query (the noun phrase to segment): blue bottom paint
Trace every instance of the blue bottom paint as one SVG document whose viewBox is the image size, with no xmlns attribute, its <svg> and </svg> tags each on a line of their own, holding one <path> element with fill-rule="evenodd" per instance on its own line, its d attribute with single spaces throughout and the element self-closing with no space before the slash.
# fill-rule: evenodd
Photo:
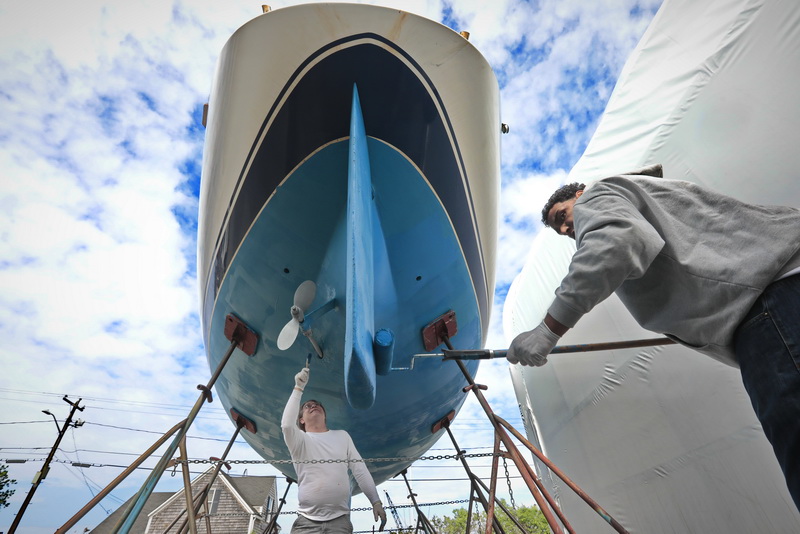
<svg viewBox="0 0 800 534">
<path fill-rule="evenodd" d="M 251 228 L 222 283 L 210 326 L 210 364 L 214 369 L 230 343 L 223 335 L 224 316 L 233 312 L 261 335 L 256 353 L 252 358 L 236 351 L 215 386 L 226 411 L 232 407 L 256 423 L 258 434 L 241 433 L 252 447 L 266 459 L 289 459 L 280 430 L 280 416 L 293 386 L 293 377 L 314 350 L 302 334 L 288 351 L 277 350 L 276 337 L 288 319 L 294 291 L 303 280 L 314 280 L 319 288 L 311 310 L 335 298 L 336 308 L 314 319 L 311 329 L 326 358 L 311 357 L 311 374 L 305 397 L 318 399 L 326 406 L 329 428 L 347 429 L 364 458 L 422 455 L 439 437 L 430 433 L 431 425 L 452 410 L 458 410 L 467 396 L 460 390 L 467 384 L 455 363 L 429 358 L 416 360 L 413 371 L 394 371 L 376 378 L 375 403 L 367 410 L 355 410 L 346 400 L 344 371 L 346 270 L 346 222 L 348 142 L 344 141 L 323 147 L 292 173 L 274 193 Z M 377 225 L 384 238 L 374 250 L 374 325 L 394 332 L 393 367 L 410 367 L 412 354 L 424 352 L 420 330 L 433 319 L 451 309 L 457 313 L 459 332 L 451 341 L 456 349 L 481 348 L 481 326 L 475 293 L 454 230 L 437 197 L 415 167 L 392 147 L 371 138 L 367 139 Z M 369 463 L 377 484 L 393 476 L 412 462 Z M 283 464 L 275 466 L 288 476 L 295 476 L 291 465 Z M 466 366 L 474 375 L 479 362 L 469 361 Z"/>
</svg>

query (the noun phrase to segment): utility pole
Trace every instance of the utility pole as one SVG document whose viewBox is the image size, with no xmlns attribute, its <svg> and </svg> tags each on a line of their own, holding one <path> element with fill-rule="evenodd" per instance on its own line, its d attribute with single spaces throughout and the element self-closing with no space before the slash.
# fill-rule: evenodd
<svg viewBox="0 0 800 534">
<path fill-rule="evenodd" d="M 31 487 L 7 534 L 14 534 L 19 523 L 39 484 L 44 480 L 48 473 L 50 464 L 67 429 L 71 426 L 75 428 L 82 426 L 84 422 L 79 420 L 72 424 L 72 419 L 77 409 L 82 411 L 86 408 L 79 406 L 81 399 L 74 403 L 68 399 L 67 395 L 64 395 L 63 400 L 72 406 L 71 410 L 68 417 L 65 422 L 63 427 L 59 428 L 56 418 L 49 410 L 43 410 L 43 413 L 52 416 L 59 431 L 58 436 L 41 470 L 35 474 Z"/>
</svg>

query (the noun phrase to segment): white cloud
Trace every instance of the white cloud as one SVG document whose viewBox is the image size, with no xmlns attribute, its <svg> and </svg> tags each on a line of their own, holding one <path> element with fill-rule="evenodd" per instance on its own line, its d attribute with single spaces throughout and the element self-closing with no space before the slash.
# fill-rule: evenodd
<svg viewBox="0 0 800 534">
<path fill-rule="evenodd" d="M 576 161 L 594 129 L 596 122 L 625 59 L 648 23 L 654 5 L 644 6 L 644 15 L 637 11 L 638 2 L 616 0 L 605 2 L 541 2 L 525 21 L 528 28 L 517 32 L 516 52 L 503 68 L 508 77 L 501 75 L 503 115 L 511 127 L 511 134 L 504 137 L 503 161 L 506 168 L 530 163 L 545 171 L 569 167 Z"/>
</svg>

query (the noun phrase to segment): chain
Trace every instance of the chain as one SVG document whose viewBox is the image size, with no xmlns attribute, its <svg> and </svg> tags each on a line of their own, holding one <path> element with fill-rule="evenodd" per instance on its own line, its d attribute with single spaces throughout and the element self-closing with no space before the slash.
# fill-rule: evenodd
<svg viewBox="0 0 800 534">
<path fill-rule="evenodd" d="M 210 517 L 261 517 L 260 514 L 244 513 L 218 513 L 206 514 Z M 442 501 L 430 503 L 423 503 L 418 505 L 419 507 L 430 506 L 450 505 L 468 503 L 469 499 L 464 499 L 460 500 Z M 404 505 L 400 505 L 386 506 L 386 509 L 414 508 L 414 504 L 408 504 Z M 349 511 L 353 512 L 372 511 L 373 507 L 363 507 L 359 508 L 353 508 Z M 296 510 L 292 511 L 283 511 L 278 515 L 290 515 L 297 514 Z M 266 515 L 270 516 L 273 514 L 269 513 Z"/>
<path fill-rule="evenodd" d="M 515 502 L 512 488 L 507 464 L 505 456 L 502 456 L 502 459 L 507 483 L 509 492 L 512 509 L 516 510 Z"/>
<path fill-rule="evenodd" d="M 301 461 L 283 460 L 225 460 L 224 463 L 235 464 L 306 464 L 331 463 L 341 463 L 362 462 L 367 463 L 416 461 L 420 460 L 424 461 L 433 460 L 458 459 L 465 457 L 474 457 L 472 458 L 496 456 L 494 452 L 490 453 L 478 453 L 458 455 L 443 455 L 412 457 L 367 458 L 355 459 L 317 459 Z M 200 464 L 216 464 L 220 460 L 202 459 L 192 459 L 186 460 L 176 459 L 175 463 Z"/>
<path fill-rule="evenodd" d="M 430 503 L 421 503 L 416 506 L 420 507 L 431 506 L 447 505 L 468 503 L 470 499 L 464 499 L 460 500 L 442 501 Z M 386 506 L 385 509 L 415 508 L 415 505 L 411 504 L 402 505 Z M 364 507 L 360 508 L 352 508 L 351 512 L 364 511 L 373 511 L 372 507 Z M 294 514 L 298 513 L 295 511 L 285 511 L 280 513 L 280 515 Z"/>
<path fill-rule="evenodd" d="M 458 500 L 444 501 L 429 503 L 421 503 L 416 505 L 420 507 L 445 505 L 460 504 L 469 502 L 468 499 L 463 500 Z M 405 505 L 400 505 L 386 506 L 387 509 L 413 508 L 416 506 L 410 503 Z M 365 507 L 361 508 L 354 508 L 350 511 L 372 511 L 372 507 Z"/>
</svg>

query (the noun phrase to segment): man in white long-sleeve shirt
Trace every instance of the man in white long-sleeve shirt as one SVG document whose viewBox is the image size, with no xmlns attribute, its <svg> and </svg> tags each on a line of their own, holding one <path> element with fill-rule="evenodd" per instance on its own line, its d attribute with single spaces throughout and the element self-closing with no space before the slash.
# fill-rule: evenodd
<svg viewBox="0 0 800 534">
<path fill-rule="evenodd" d="M 560 234 L 576 240 L 577 250 L 544 320 L 533 330 L 519 334 L 512 342 L 506 357 L 511 363 L 542 366 L 562 335 L 614 291 L 642 327 L 665 335 L 682 344 L 741 370 L 742 379 L 757 415 L 779 461 L 795 504 L 800 510 L 800 210 L 791 207 L 751 205 L 688 182 L 661 179 L 660 164 L 633 173 L 605 178 L 587 187 L 577 182 L 560 188 L 543 208 L 543 222 Z"/>
<path fill-rule="evenodd" d="M 304 367 L 295 377 L 295 386 L 283 412 L 281 424 L 284 439 L 290 452 L 298 478 L 298 517 L 292 527 L 291 533 L 311 532 L 315 533 L 348 534 L 354 531 L 349 517 L 351 491 L 348 470 L 352 473 L 360 489 L 372 504 L 374 519 L 386 522 L 386 517 L 374 481 L 348 433 L 343 430 L 328 430 L 325 409 L 318 401 L 310 400 L 300 405 L 303 391 L 309 379 L 309 367 Z M 346 461 L 319 463 L 304 463 L 310 460 L 330 460 L 346 460 Z"/>
</svg>

